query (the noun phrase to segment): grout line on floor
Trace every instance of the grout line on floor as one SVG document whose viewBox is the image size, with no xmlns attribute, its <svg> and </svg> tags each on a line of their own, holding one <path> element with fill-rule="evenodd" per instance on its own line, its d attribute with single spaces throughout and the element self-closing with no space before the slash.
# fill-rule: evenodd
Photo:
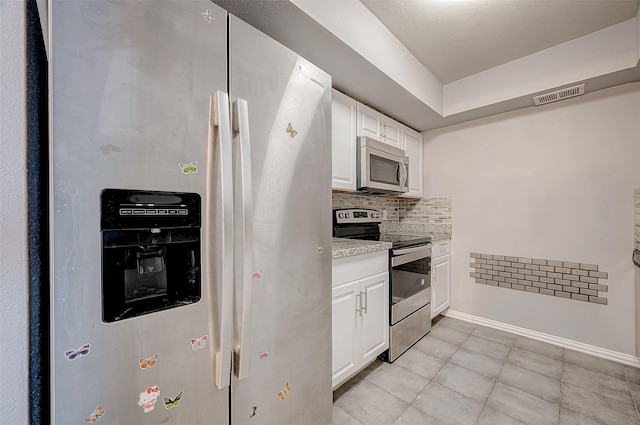
<svg viewBox="0 0 640 425">
<path fill-rule="evenodd" d="M 623 372 L 625 376 L 625 381 L 626 379 L 628 389 L 631 396 L 631 399 L 639 421 L 640 421 L 640 413 L 638 409 L 638 406 L 634 397 L 633 398 L 633 393 L 631 389 L 631 383 L 628 377 L 628 375 L 625 367 L 623 365 Z"/>
</svg>

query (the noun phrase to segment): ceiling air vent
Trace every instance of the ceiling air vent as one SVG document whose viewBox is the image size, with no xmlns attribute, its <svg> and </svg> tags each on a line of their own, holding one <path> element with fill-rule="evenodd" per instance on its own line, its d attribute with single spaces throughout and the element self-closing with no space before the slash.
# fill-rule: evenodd
<svg viewBox="0 0 640 425">
<path fill-rule="evenodd" d="M 573 97 L 583 95 L 585 91 L 585 86 L 586 85 L 582 84 L 577 86 L 567 88 L 556 91 L 533 97 L 534 102 L 536 106 L 554 102 Z"/>
</svg>

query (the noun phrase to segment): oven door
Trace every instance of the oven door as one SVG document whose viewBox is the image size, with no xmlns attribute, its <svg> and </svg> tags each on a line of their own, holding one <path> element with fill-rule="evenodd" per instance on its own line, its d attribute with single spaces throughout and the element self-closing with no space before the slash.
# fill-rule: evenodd
<svg viewBox="0 0 640 425">
<path fill-rule="evenodd" d="M 391 258 L 391 311 L 390 324 L 393 325 L 429 303 L 431 299 L 431 244 L 424 246 L 393 250 Z"/>
<path fill-rule="evenodd" d="M 408 174 L 409 160 L 402 150 L 390 146 L 386 146 L 379 142 L 374 143 L 367 138 L 359 138 L 366 139 L 368 144 L 361 144 L 358 150 L 357 179 L 357 189 L 368 193 L 389 194 L 398 194 L 408 192 Z"/>
</svg>

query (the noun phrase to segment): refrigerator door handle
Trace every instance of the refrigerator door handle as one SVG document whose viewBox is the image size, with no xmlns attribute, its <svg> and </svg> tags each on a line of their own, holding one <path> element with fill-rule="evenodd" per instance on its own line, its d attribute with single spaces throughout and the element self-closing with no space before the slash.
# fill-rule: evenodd
<svg viewBox="0 0 640 425">
<path fill-rule="evenodd" d="M 220 309 L 220 330 L 211 333 L 219 335 L 218 345 L 219 351 L 215 353 L 215 384 L 219 390 L 230 386 L 230 378 L 232 347 L 233 260 L 233 198 L 231 132 L 230 125 L 229 102 L 227 93 L 218 90 L 210 98 L 208 175 L 207 176 L 207 203 L 206 228 L 210 229 L 206 238 L 212 238 L 211 230 L 216 228 L 216 212 L 220 210 L 221 228 L 219 239 L 208 242 L 205 246 L 218 242 L 220 246 L 220 295 L 218 304 Z M 217 290 L 213 276 L 216 271 L 210 264 L 205 270 L 211 294 L 215 294 Z M 214 199 L 216 191 L 214 184 L 218 177 L 211 173 L 219 167 L 220 173 L 220 189 L 221 199 Z M 211 261 L 210 251 L 206 253 L 206 262 Z M 221 163 L 212 166 L 216 156 Z"/>
<path fill-rule="evenodd" d="M 237 141 L 234 147 L 234 174 L 236 190 L 235 194 L 236 212 L 238 219 L 236 226 L 237 238 L 235 258 L 236 264 L 236 284 L 242 288 L 242 307 L 240 328 L 239 345 L 235 347 L 234 372 L 239 380 L 247 378 L 249 374 L 252 297 L 253 262 L 253 203 L 250 140 L 248 106 L 247 100 L 237 99 L 233 104 L 233 129 L 237 134 Z"/>
</svg>

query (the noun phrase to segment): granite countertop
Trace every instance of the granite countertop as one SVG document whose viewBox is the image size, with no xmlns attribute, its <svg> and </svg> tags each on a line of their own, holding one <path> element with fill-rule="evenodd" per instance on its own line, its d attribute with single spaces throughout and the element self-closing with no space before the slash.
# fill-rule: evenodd
<svg viewBox="0 0 640 425">
<path fill-rule="evenodd" d="M 332 259 L 336 259 L 358 255 L 380 251 L 391 249 L 392 244 L 389 242 L 384 242 L 363 240 L 338 238 L 332 238 Z"/>
<path fill-rule="evenodd" d="M 340 238 L 332 238 L 332 258 L 336 259 L 358 255 L 385 250 L 391 249 L 392 245 L 391 242 L 384 242 L 364 240 Z M 451 233 L 445 233 L 416 232 L 418 233 L 411 233 L 417 236 L 429 236 L 433 242 L 444 240 L 451 239 Z M 391 234 L 405 234 L 408 232 L 388 232 Z"/>
<path fill-rule="evenodd" d="M 451 239 L 452 235 L 447 233 L 431 233 L 427 235 L 430 236 L 433 243 L 434 242 L 444 240 Z"/>
</svg>

